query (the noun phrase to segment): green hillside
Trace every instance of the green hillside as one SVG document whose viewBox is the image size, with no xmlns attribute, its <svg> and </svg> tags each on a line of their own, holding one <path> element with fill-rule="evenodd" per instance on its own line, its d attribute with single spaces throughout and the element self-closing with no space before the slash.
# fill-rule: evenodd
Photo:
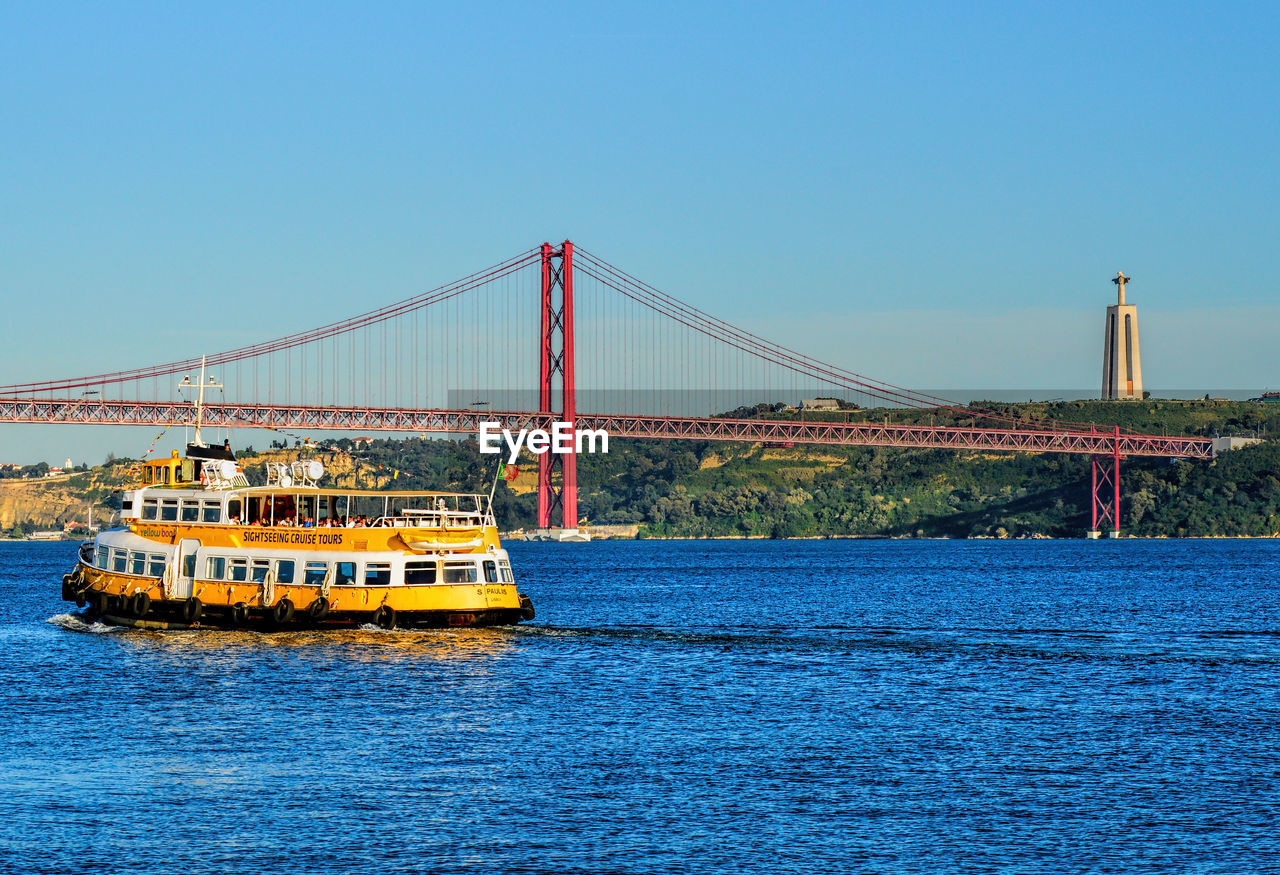
<svg viewBox="0 0 1280 875">
<path fill-rule="evenodd" d="M 695 441 L 614 441 L 609 454 L 579 456 L 580 516 L 591 524 L 639 523 L 641 537 L 1078 537 L 1089 527 L 1089 460 L 1080 456 L 799 446 L 788 448 L 756 444 Z M 1001 420 L 979 417 L 968 410 L 849 410 L 804 416 L 809 419 L 991 425 L 1004 421 L 1023 425 L 1055 420 L 1173 435 L 1247 435 L 1267 438 L 1260 444 L 1226 453 L 1213 462 L 1173 462 L 1162 459 L 1127 459 L 1122 465 L 1122 529 L 1139 536 L 1265 536 L 1280 533 L 1280 440 L 1280 404 L 1216 401 L 1151 401 L 1124 403 L 981 404 Z M 319 455 L 343 485 L 367 488 L 489 490 L 498 459 L 480 454 L 475 440 L 412 440 L 378 440 L 365 447 L 343 439 L 314 450 L 286 450 L 272 456 Z M 526 456 L 518 483 L 498 485 L 495 508 L 503 528 L 535 526 L 534 459 Z M 63 481 L 66 488 L 78 487 L 100 507 L 116 503 L 102 492 L 109 478 L 94 470 Z M 777 404 L 733 411 L 737 416 L 794 417 Z M 251 477 L 265 459 L 243 453 Z M 19 525 L 19 504 L 9 525 Z"/>
<path fill-rule="evenodd" d="M 640 523 L 642 537 L 806 537 L 861 536 L 974 537 L 1078 537 L 1089 525 L 1089 461 L 1079 456 L 820 447 L 781 448 L 739 443 L 613 440 L 609 455 L 579 456 L 580 515 L 592 524 Z M 1271 441 L 1228 453 L 1211 463 L 1127 459 L 1122 468 L 1122 527 L 1127 533 L 1148 536 L 1274 535 L 1280 528 L 1280 443 Z M 1020 425 L 1056 420 L 1170 435 L 1280 435 L 1280 404 L 1219 401 L 1151 401 L 1123 403 L 1069 402 L 1024 405 L 983 403 L 981 409 Z M 375 463 L 422 472 L 451 488 L 480 488 L 485 476 L 474 469 L 479 453 L 473 441 L 376 442 L 365 453 Z M 852 410 L 804 416 L 815 419 L 992 425 L 992 420 L 961 411 Z M 497 507 L 504 527 L 534 525 L 535 497 L 499 486 Z M 768 405 L 733 412 L 740 416 L 782 417 L 796 415 Z"/>
</svg>

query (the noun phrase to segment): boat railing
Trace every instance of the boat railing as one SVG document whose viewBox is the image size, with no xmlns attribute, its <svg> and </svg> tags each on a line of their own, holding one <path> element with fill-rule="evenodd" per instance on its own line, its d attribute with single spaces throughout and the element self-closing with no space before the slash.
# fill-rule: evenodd
<svg viewBox="0 0 1280 875">
<path fill-rule="evenodd" d="M 458 511 L 425 511 L 411 512 L 407 511 L 400 515 L 381 516 L 370 522 L 370 527 L 415 528 L 440 529 L 473 528 L 494 524 L 492 516 L 476 512 Z"/>
</svg>

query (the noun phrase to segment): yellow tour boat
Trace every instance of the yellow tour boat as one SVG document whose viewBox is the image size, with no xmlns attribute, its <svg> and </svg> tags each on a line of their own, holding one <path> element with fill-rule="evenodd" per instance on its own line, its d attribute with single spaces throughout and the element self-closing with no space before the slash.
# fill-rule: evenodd
<svg viewBox="0 0 1280 875">
<path fill-rule="evenodd" d="M 511 624 L 534 618 L 532 602 L 518 592 L 507 552 L 501 547 L 489 496 L 447 492 L 381 492 L 320 487 L 324 469 L 318 460 L 268 464 L 266 485 L 251 486 L 229 446 L 205 446 L 197 439 L 185 453 L 144 463 L 139 486 L 123 493 L 119 524 L 82 544 L 76 569 L 63 577 L 62 596 L 109 624 L 154 629 L 206 627 L 263 629 L 354 627 L 370 623 L 388 629 Z"/>
</svg>

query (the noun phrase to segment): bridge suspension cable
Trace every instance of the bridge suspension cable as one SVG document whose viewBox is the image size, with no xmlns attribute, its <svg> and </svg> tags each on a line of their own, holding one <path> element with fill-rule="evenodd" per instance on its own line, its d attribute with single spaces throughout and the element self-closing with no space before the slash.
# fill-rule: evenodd
<svg viewBox="0 0 1280 875">
<path fill-rule="evenodd" d="M 217 367 L 306 345 L 379 324 L 450 299 L 509 275 L 536 262 L 540 251 L 535 248 L 454 282 L 393 304 L 346 319 L 271 340 L 236 348 L 207 356 L 207 366 Z M 156 378 L 185 372 L 200 367 L 202 357 L 195 357 L 142 368 L 66 379 L 0 385 L 0 396 L 30 395 L 41 392 L 53 392 L 103 386 Z"/>
<path fill-rule="evenodd" d="M 532 366 L 536 359 L 536 299 L 529 284 L 511 280 L 537 272 L 542 248 L 532 248 L 468 276 L 392 304 L 314 328 L 207 355 L 209 368 L 235 366 L 227 390 L 254 402 L 302 404 L 359 406 L 446 407 L 482 403 L 493 409 L 534 410 Z M 578 246 L 575 269 L 579 277 L 578 348 L 593 355 L 581 370 L 578 409 L 603 414 L 713 415 L 762 402 L 799 403 L 802 393 L 838 390 L 876 402 L 874 406 L 937 409 L 964 421 L 984 420 L 1019 427 L 1050 426 L 1064 430 L 1088 430 L 1088 425 L 1021 419 L 869 377 L 764 338 L 680 300 Z M 164 400 L 159 379 L 194 370 L 201 360 L 195 356 L 152 366 L 69 378 L 0 385 L 0 398 L 17 399 L 57 393 L 118 394 L 121 400 Z M 638 395 L 681 390 L 688 397 Z M 246 380 L 238 371 L 241 362 L 252 363 Z M 443 393 L 428 404 L 429 386 Z"/>
<path fill-rule="evenodd" d="M 631 275 L 578 246 L 576 269 L 629 299 L 710 338 L 821 384 L 865 394 L 884 402 L 888 405 L 945 410 L 961 417 L 988 420 L 1017 425 L 1027 423 L 997 412 L 973 406 L 964 407 L 948 399 L 875 379 L 817 359 L 749 332 L 684 302 Z M 1069 430 L 1089 430 L 1088 424 L 1052 422 L 1053 427 Z"/>
</svg>

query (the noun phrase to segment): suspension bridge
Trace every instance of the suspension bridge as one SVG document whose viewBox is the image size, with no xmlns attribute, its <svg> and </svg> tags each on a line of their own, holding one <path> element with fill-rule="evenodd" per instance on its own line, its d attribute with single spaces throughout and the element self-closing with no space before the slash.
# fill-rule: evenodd
<svg viewBox="0 0 1280 875">
<path fill-rule="evenodd" d="M 1029 423 L 868 377 L 758 336 L 693 307 L 567 241 L 541 245 L 447 285 L 341 321 L 203 357 L 222 377 L 222 397 L 204 403 L 204 422 L 213 426 L 310 430 L 476 433 L 484 421 L 515 431 L 568 423 L 578 429 L 605 429 L 611 437 L 1078 454 L 1092 457 L 1092 530 L 1120 531 L 1120 463 L 1124 457 L 1212 458 L 1210 439 L 1150 435 L 1065 423 Z M 78 377 L 0 385 L 0 422 L 139 425 L 191 423 L 193 401 L 182 396 L 174 378 L 201 369 L 201 356 L 161 364 Z M 869 422 L 830 422 L 732 414 L 763 401 L 795 406 L 804 397 L 834 395 L 858 406 L 936 410 L 962 425 L 909 425 Z M 542 527 L 577 525 L 577 473 L 574 453 L 539 455 L 537 520 Z"/>
</svg>

